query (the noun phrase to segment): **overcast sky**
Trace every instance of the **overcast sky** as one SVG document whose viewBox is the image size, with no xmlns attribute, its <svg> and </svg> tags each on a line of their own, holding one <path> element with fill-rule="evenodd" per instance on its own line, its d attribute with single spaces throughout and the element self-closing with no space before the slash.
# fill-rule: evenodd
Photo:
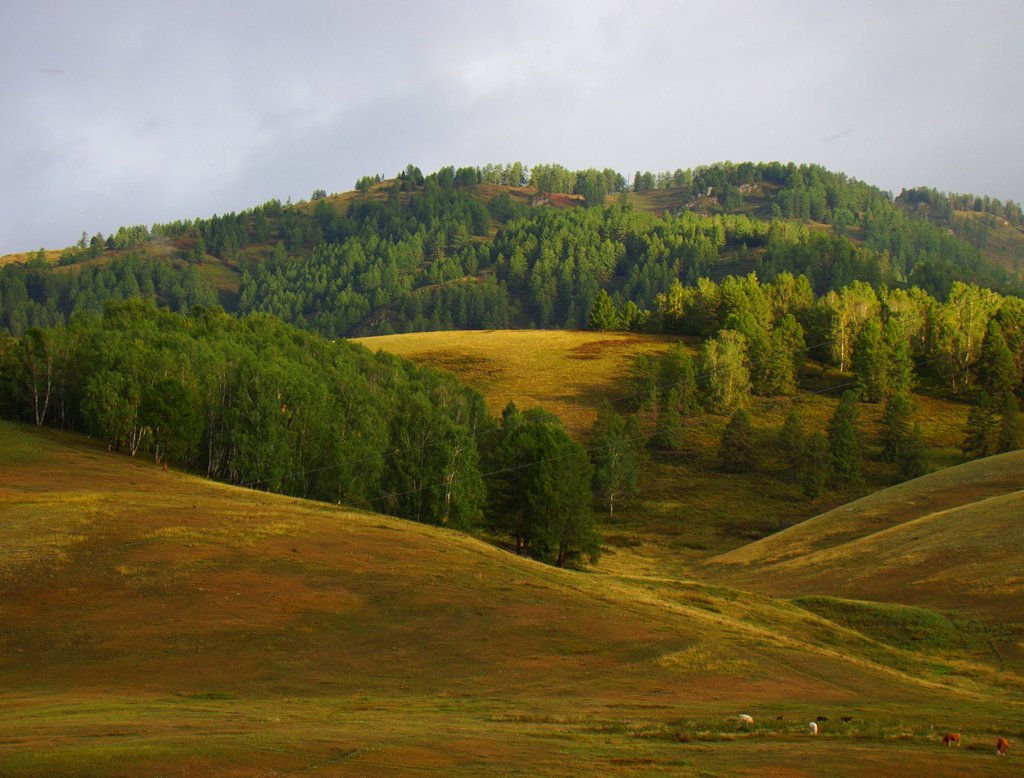
<svg viewBox="0 0 1024 778">
<path fill-rule="evenodd" d="M 315 188 L 347 192 L 363 174 L 393 175 L 411 161 L 428 173 L 443 165 L 557 162 L 572 168 L 613 167 L 631 178 L 634 171 L 685 168 L 725 160 L 817 162 L 894 192 L 916 184 L 1024 201 L 1024 2 L 659 2 L 655 0 L 538 0 L 246 2 L 69 2 L 0 0 L 0 253 L 73 244 L 82 233 L 245 209 L 273 198 L 306 199 Z"/>
</svg>

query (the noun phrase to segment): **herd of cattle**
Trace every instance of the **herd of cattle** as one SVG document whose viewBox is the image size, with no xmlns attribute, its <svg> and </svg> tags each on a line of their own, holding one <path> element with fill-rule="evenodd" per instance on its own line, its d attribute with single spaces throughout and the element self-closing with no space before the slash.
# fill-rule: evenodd
<svg viewBox="0 0 1024 778">
<path fill-rule="evenodd" d="M 946 733 L 941 740 L 944 746 L 951 747 L 954 743 L 957 747 L 961 747 L 961 735 L 957 733 Z M 808 734 L 814 736 L 818 735 L 819 724 L 830 721 L 827 716 L 818 716 L 816 720 L 808 723 Z M 1010 743 L 1006 738 L 999 736 L 996 742 L 996 755 L 1001 756 L 1007 755 Z M 738 719 L 741 724 L 748 725 L 754 725 L 754 718 L 748 714 L 739 714 Z M 841 716 L 841 722 L 849 724 L 855 719 L 851 716 Z M 775 718 L 779 721 L 784 720 L 784 716 L 780 715 Z"/>
</svg>

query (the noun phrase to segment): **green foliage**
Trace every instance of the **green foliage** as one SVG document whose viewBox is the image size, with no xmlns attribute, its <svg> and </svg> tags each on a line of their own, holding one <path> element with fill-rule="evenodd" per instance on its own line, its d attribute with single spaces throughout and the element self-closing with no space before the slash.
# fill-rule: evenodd
<svg viewBox="0 0 1024 778">
<path fill-rule="evenodd" d="M 911 401 L 906 392 L 901 391 L 890 395 L 886 402 L 881 419 L 882 435 L 882 460 L 888 462 L 898 462 L 902 457 L 910 432 Z"/>
<path fill-rule="evenodd" d="M 865 322 L 857 338 L 852 358 L 852 368 L 856 378 L 858 391 L 861 399 L 874 403 L 881 401 L 887 392 L 888 367 L 889 361 L 882 335 L 882 330 L 877 320 L 872 319 Z"/>
<path fill-rule="evenodd" d="M 668 393 L 666 401 L 658 415 L 654 434 L 651 441 L 653 446 L 664 451 L 677 452 L 683 448 L 685 437 L 685 431 L 682 415 L 679 410 L 681 404 L 678 390 L 673 387 Z"/>
<path fill-rule="evenodd" d="M 848 390 L 843 392 L 836 411 L 828 424 L 829 471 L 832 482 L 838 486 L 846 486 L 859 481 L 861 472 L 861 451 L 856 428 L 856 423 L 859 413 L 857 397 L 855 392 Z"/>
<path fill-rule="evenodd" d="M 784 457 L 790 468 L 792 478 L 796 480 L 805 458 L 807 445 L 802 421 L 797 408 L 793 405 L 779 433 L 779 445 Z"/>
<path fill-rule="evenodd" d="M 1001 421 L 997 444 L 997 452 L 1003 453 L 1015 450 L 1020 447 L 1020 430 L 1019 405 L 1016 396 L 1012 393 L 1006 393 L 1001 412 Z"/>
<path fill-rule="evenodd" d="M 727 472 L 739 473 L 753 471 L 755 464 L 754 450 L 751 425 L 749 416 L 744 409 L 738 408 L 732 415 L 723 432 L 719 450 L 719 461 L 721 468 Z"/>
<path fill-rule="evenodd" d="M 599 407 L 597 416 L 590 432 L 589 445 L 590 457 L 594 467 L 593 485 L 595 490 L 607 507 L 609 517 L 613 517 L 615 503 L 634 496 L 637 491 L 637 485 L 644 463 L 644 439 L 635 416 L 629 417 L 628 421 L 614 411 L 610 403 L 606 401 Z"/>
<path fill-rule="evenodd" d="M 973 458 L 985 457 L 993 452 L 992 439 L 996 424 L 994 411 L 991 398 L 986 391 L 981 391 L 975 404 L 968 415 L 964 431 L 965 439 L 961 446 L 964 455 Z"/>
<path fill-rule="evenodd" d="M 1016 361 L 1003 336 L 1000 324 L 994 319 L 989 322 L 978 365 L 978 375 L 980 384 L 997 403 L 1001 398 L 1015 390 L 1020 381 L 1020 374 Z"/>
<path fill-rule="evenodd" d="M 814 431 L 807 440 L 802 468 L 802 477 L 801 482 L 803 493 L 808 497 L 813 499 L 819 497 L 824 491 L 829 472 L 829 441 L 821 431 Z"/>
<path fill-rule="evenodd" d="M 220 480 L 316 499 L 368 505 L 420 521 L 468 530 L 479 521 L 485 497 L 476 440 L 494 428 L 480 396 L 446 375 L 343 342 L 332 343 L 283 324 L 264 314 L 237 320 L 217 311 L 199 308 L 188 318 L 137 300 L 109 305 L 103 317 L 76 317 L 68 327 L 31 331 L 0 351 L 0 405 L 18 419 L 54 423 L 98 435 L 112 447 L 133 454 L 147 450 L 158 460 L 193 466 Z"/>
<path fill-rule="evenodd" d="M 621 325 L 615 306 L 607 292 L 602 288 L 598 293 L 590 310 L 589 319 L 589 325 L 591 329 L 601 331 L 618 330 Z"/>
<path fill-rule="evenodd" d="M 533 409 L 521 413 L 510 407 L 504 417 L 500 439 L 490 460 L 493 474 L 487 513 L 492 529 L 512 537 L 518 552 L 561 566 L 585 557 L 596 561 L 600 551 L 600 539 L 594 526 L 590 492 L 593 469 L 583 448 L 569 437 L 556 418 L 543 410 Z"/>
<path fill-rule="evenodd" d="M 914 427 L 907 435 L 902 443 L 898 459 L 899 469 L 899 477 L 904 481 L 924 475 L 927 471 L 925 460 L 925 447 L 923 433 L 919 424 L 915 423 Z"/>
<path fill-rule="evenodd" d="M 705 405 L 710 411 L 722 414 L 731 413 L 737 408 L 745 404 L 750 392 L 749 371 L 747 367 L 746 338 L 738 332 L 731 330 L 723 330 L 716 338 L 712 338 L 705 342 L 702 349 L 699 369 Z"/>
</svg>

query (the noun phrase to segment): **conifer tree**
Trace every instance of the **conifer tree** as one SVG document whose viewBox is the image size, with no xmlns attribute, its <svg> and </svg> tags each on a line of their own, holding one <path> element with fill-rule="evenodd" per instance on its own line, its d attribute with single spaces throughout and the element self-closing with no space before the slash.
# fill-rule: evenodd
<svg viewBox="0 0 1024 778">
<path fill-rule="evenodd" d="M 998 321 L 993 320 L 989 323 L 978 366 L 979 381 L 994 403 L 1000 403 L 1004 395 L 1014 390 L 1018 382 L 1017 367 L 1014 357 L 1007 345 Z"/>
<path fill-rule="evenodd" d="M 1002 409 L 1002 416 L 998 439 L 998 452 L 1003 453 L 1019 449 L 1020 435 L 1019 405 L 1016 396 L 1012 393 L 1007 392 Z"/>
<path fill-rule="evenodd" d="M 984 390 L 979 393 L 978 401 L 969 413 L 964 431 L 965 437 L 961 447 L 964 454 L 972 458 L 987 457 L 992 451 L 991 439 L 995 428 L 995 419 L 989 394 Z"/>
<path fill-rule="evenodd" d="M 792 478 L 796 480 L 799 474 L 800 467 L 804 460 L 806 449 L 806 443 L 801 419 L 795 405 L 790 411 L 780 432 L 779 439 L 779 444 L 785 458 L 790 466 Z"/>
<path fill-rule="evenodd" d="M 810 498 L 817 498 L 824 490 L 828 474 L 829 443 L 825 435 L 819 431 L 815 431 L 807 440 L 804 462 L 802 468 L 802 483 L 803 493 Z"/>
<path fill-rule="evenodd" d="M 595 298 L 589 315 L 589 325 L 591 329 L 599 331 L 608 331 L 620 329 L 621 324 L 614 303 L 606 291 L 602 288 Z"/>
<path fill-rule="evenodd" d="M 883 341 L 887 359 L 886 370 L 886 384 L 888 392 L 909 392 L 914 386 L 914 366 L 910 343 L 898 321 L 891 317 L 886 323 L 883 330 Z"/>
<path fill-rule="evenodd" d="M 900 457 L 910 429 L 911 404 L 908 396 L 905 392 L 901 391 L 890 395 L 887 401 L 881 418 L 882 432 L 882 460 L 888 462 L 897 462 Z"/>
<path fill-rule="evenodd" d="M 719 453 L 719 459 L 722 469 L 728 472 L 751 472 L 754 468 L 754 451 L 750 419 L 745 410 L 739 408 L 732 415 L 723 432 Z"/>
<path fill-rule="evenodd" d="M 680 342 L 666 350 L 660 359 L 659 368 L 659 382 L 666 405 L 674 403 L 678 412 L 687 415 L 695 415 L 699 410 L 699 398 L 694 361 Z M 671 400 L 672 392 L 675 392 L 675 399 Z"/>
<path fill-rule="evenodd" d="M 861 468 L 861 451 L 855 424 L 859 414 L 857 396 L 855 392 L 848 390 L 842 394 L 836 411 L 828 424 L 829 462 L 831 479 L 838 486 L 844 486 L 859 481 Z"/>
<path fill-rule="evenodd" d="M 679 451 L 683 445 L 685 433 L 681 414 L 678 409 L 680 404 L 678 390 L 674 388 L 668 392 L 668 399 L 658 416 L 655 432 L 652 438 L 652 443 L 656 448 L 666 451 Z"/>
<path fill-rule="evenodd" d="M 888 361 L 880 326 L 875 318 L 865 322 L 857 339 L 852 358 L 852 369 L 856 376 L 858 391 L 861 398 L 869 402 L 879 402 L 884 396 L 886 392 L 887 365 Z"/>
<path fill-rule="evenodd" d="M 907 480 L 921 476 L 926 472 L 924 456 L 925 450 L 923 435 L 920 425 L 915 423 L 913 430 L 904 438 L 899 456 L 899 475 L 902 480 Z"/>
</svg>

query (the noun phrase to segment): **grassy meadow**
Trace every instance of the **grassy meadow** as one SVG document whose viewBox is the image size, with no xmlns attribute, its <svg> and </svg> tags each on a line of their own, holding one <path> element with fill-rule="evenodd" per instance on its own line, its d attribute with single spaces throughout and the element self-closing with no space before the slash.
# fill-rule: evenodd
<svg viewBox="0 0 1024 778">
<path fill-rule="evenodd" d="M 225 486 L 114 453 L 82 438 L 0 423 L 0 624 L 0 775 L 309 774 L 323 775 L 472 774 L 839 775 L 896 774 L 908 761 L 933 776 L 1008 774 L 989 748 L 997 734 L 1024 737 L 1024 679 L 952 651 L 924 653 L 885 642 L 782 599 L 686 580 L 558 570 L 516 557 L 465 535 L 373 514 Z M 945 728 L 963 732 L 966 749 L 950 754 L 938 742 Z M 827 715 L 818 739 L 805 735 L 806 721 Z M 755 717 L 753 727 L 738 722 L 740 712 Z"/>
<path fill-rule="evenodd" d="M 602 526 L 606 547 L 599 564 L 585 571 L 560 570 L 517 557 L 474 537 L 375 514 L 227 486 L 105 450 L 97 442 L 58 432 L 0 422 L 0 771 L 1 775 L 548 775 L 817 776 L 898 775 L 1010 775 L 1017 758 L 995 759 L 994 738 L 1024 739 L 1024 692 L 1019 633 L 993 617 L 1016 597 L 1012 552 L 947 571 L 976 591 L 952 604 L 906 596 L 937 546 L 952 560 L 959 541 L 980 556 L 987 527 L 1013 534 L 1020 459 L 992 458 L 865 497 L 893 480 L 886 467 L 870 460 L 858 489 L 809 502 L 787 478 L 771 444 L 792 400 L 755 400 L 752 410 L 760 457 L 754 476 L 728 475 L 713 468 L 723 418 L 704 416 L 688 420 L 687 450 L 673 457 L 653 457 L 638 497 Z M 563 416 L 572 434 L 584 439 L 601 400 L 622 398 L 631 355 L 664 349 L 669 339 L 638 335 L 570 332 L 462 332 L 367 338 L 363 343 L 453 371 L 483 392 L 494 414 L 512 399 L 522 408 L 539 404 Z M 955 463 L 965 407 L 921 396 L 917 405 L 934 467 Z M 798 396 L 807 429 L 822 426 L 836 404 L 835 391 Z M 862 591 L 854 587 L 884 554 L 888 590 Z M 845 379 L 813 366 L 806 380 L 825 389 Z M 776 537 L 795 539 L 776 552 L 775 537 L 749 542 L 820 513 L 825 514 Z M 945 730 L 962 732 L 965 748 L 950 752 L 939 743 Z M 868 440 L 882 409 L 864 406 L 861 424 Z M 825 716 L 818 738 L 807 736 L 807 722 Z M 807 575 L 791 588 L 787 563 Z M 840 554 L 823 571 L 814 554 Z"/>
</svg>

